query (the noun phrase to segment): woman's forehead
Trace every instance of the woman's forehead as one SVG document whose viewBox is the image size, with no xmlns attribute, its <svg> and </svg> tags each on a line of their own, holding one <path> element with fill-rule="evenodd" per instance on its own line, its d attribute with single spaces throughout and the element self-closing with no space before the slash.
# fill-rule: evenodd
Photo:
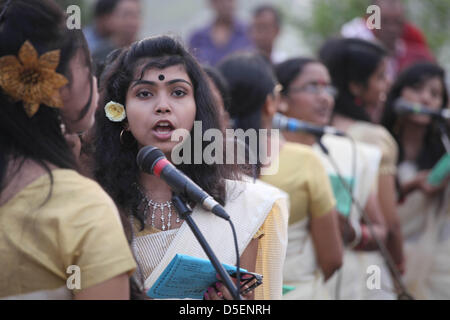
<svg viewBox="0 0 450 320">
<path fill-rule="evenodd" d="M 408 87 L 412 88 L 416 87 L 435 86 L 441 87 L 442 86 L 442 82 L 440 77 L 436 75 L 425 75 L 407 85 L 404 85 L 404 87 Z"/>
<path fill-rule="evenodd" d="M 166 67 L 161 69 L 161 68 L 151 66 L 146 68 L 141 68 L 141 70 L 138 74 L 139 79 L 142 75 L 142 80 L 149 80 L 153 81 L 160 80 L 158 81 L 169 80 L 175 78 L 183 79 L 190 81 L 190 78 L 184 66 L 180 64 Z"/>
<path fill-rule="evenodd" d="M 430 77 L 424 81 L 423 80 L 424 85 L 434 86 L 441 87 L 442 87 L 442 82 L 440 77 L 438 76 L 432 76 Z"/>
<path fill-rule="evenodd" d="M 329 75 L 328 71 L 325 66 L 320 63 L 315 62 L 311 62 L 311 63 L 306 64 L 303 69 L 297 76 L 295 80 L 305 81 L 307 82 L 313 80 L 318 80 L 316 79 L 324 80 L 327 82 L 331 81 L 330 75 Z"/>
</svg>

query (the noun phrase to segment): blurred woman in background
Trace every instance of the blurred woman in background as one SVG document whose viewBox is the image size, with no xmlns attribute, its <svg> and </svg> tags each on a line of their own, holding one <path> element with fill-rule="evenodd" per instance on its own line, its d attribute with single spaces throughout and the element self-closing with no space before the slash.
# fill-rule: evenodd
<svg viewBox="0 0 450 320">
<path fill-rule="evenodd" d="M 386 51 L 377 45 L 363 40 L 350 38 L 348 39 L 331 39 L 322 46 L 319 53 L 320 58 L 330 73 L 333 85 L 338 91 L 335 101 L 335 108 L 331 124 L 337 128 L 343 131 L 356 140 L 374 145 L 380 149 L 382 154 L 378 178 L 378 198 L 388 231 L 387 247 L 397 268 L 401 273 L 404 269 L 403 240 L 396 205 L 396 193 L 395 180 L 398 151 L 397 144 L 388 131 L 381 126 L 371 123 L 371 114 L 376 114 L 384 104 L 388 87 L 388 83 L 386 79 Z M 381 278 L 384 283 L 384 291 L 386 299 L 394 297 L 389 293 L 394 291 L 389 274 L 385 267 L 384 261 L 374 254 L 372 264 L 377 265 L 383 270 Z M 367 297 L 379 293 L 379 290 L 366 290 Z"/>
<path fill-rule="evenodd" d="M 432 119 L 429 115 L 411 114 L 398 114 L 395 110 L 395 106 L 400 103 L 412 106 L 418 106 L 426 110 L 439 111 L 448 106 L 448 95 L 445 84 L 445 72 L 440 66 L 430 63 L 420 63 L 410 67 L 400 74 L 389 93 L 383 118 L 382 123 L 395 138 L 399 146 L 398 172 L 399 212 L 403 234 L 405 238 L 406 270 L 405 279 L 407 285 L 416 298 L 423 299 L 450 299 L 450 225 L 449 208 L 450 192 L 448 172 L 438 173 L 436 182 L 431 178 L 430 173 L 435 165 L 442 159 L 448 161 L 438 126 L 438 122 Z"/>
<path fill-rule="evenodd" d="M 255 177 L 288 192 L 290 200 L 290 210 L 288 236 L 288 245 L 283 273 L 285 289 L 290 291 L 282 298 L 287 299 L 328 299 L 329 295 L 324 284 L 339 268 L 342 262 L 342 241 L 339 233 L 338 218 L 335 209 L 335 202 L 327 175 L 319 159 L 310 147 L 285 141 L 274 141 L 269 134 L 266 145 L 262 143 L 248 148 L 257 155 L 258 164 Z M 247 53 L 231 55 L 218 66 L 230 85 L 231 101 L 229 112 L 234 124 L 235 129 L 256 130 L 260 140 L 263 140 L 259 133 L 272 128 L 272 119 L 278 108 L 281 88 L 278 83 L 271 67 L 261 55 Z M 276 164 L 278 169 L 268 175 L 263 172 L 264 167 Z M 260 152 L 267 147 L 267 158 Z"/>
<path fill-rule="evenodd" d="M 386 230 L 382 213 L 381 213 L 375 188 L 381 153 L 377 148 L 360 142 L 352 142 L 347 138 L 326 134 L 320 138 L 306 132 L 286 132 L 284 135 L 288 141 L 305 144 L 313 147 L 327 171 L 333 187 L 334 195 L 337 201 L 337 208 L 340 227 L 346 248 L 343 265 L 336 275 L 327 282 L 331 295 L 336 299 L 363 299 L 366 286 L 366 271 L 365 254 L 358 254 L 362 251 L 372 251 L 378 249 L 375 238 L 384 243 L 386 236 Z M 320 126 L 327 126 L 330 122 L 334 107 L 334 98 L 338 92 L 331 84 L 331 78 L 325 66 L 317 60 L 310 58 L 293 58 L 276 65 L 276 75 L 282 86 L 282 101 L 280 110 L 287 116 Z M 365 210 L 373 223 L 374 235 L 370 232 L 357 205 Z M 354 204 L 349 193 L 357 200 L 358 204 Z M 319 144 L 326 148 L 328 155 L 324 153 Z M 346 187 L 339 179 L 345 179 Z"/>
</svg>

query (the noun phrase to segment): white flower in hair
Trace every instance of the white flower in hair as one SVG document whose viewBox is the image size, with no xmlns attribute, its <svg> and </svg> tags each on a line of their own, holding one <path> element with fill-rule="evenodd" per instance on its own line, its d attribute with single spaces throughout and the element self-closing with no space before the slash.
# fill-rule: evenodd
<svg viewBox="0 0 450 320">
<path fill-rule="evenodd" d="M 126 118 L 126 114 L 124 106 L 122 104 L 112 101 L 108 102 L 105 107 L 105 112 L 108 119 L 113 122 L 120 122 L 124 120 Z"/>
</svg>

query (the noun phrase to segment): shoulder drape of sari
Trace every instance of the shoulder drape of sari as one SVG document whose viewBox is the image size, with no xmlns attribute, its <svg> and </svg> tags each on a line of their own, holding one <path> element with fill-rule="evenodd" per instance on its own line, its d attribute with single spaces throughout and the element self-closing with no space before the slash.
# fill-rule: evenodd
<svg viewBox="0 0 450 320">
<path fill-rule="evenodd" d="M 357 121 L 347 129 L 346 133 L 358 141 L 377 147 L 381 152 L 381 157 L 379 169 L 379 175 L 394 175 L 396 174 L 398 154 L 398 146 L 393 137 L 383 126 L 363 121 Z"/>
<path fill-rule="evenodd" d="M 317 145 L 314 145 L 314 149 L 319 156 L 326 170 L 329 175 L 338 175 L 331 161 L 334 161 L 340 173 L 343 177 L 354 181 L 353 190 L 353 197 L 364 207 L 372 190 L 376 190 L 377 180 L 377 176 L 381 159 L 381 152 L 375 147 L 371 145 L 356 141 L 354 147 L 349 139 L 326 134 L 322 139 L 322 143 L 326 146 L 329 152 L 329 156 L 325 155 Z M 358 222 L 361 218 L 361 214 L 355 205 L 351 206 L 350 218 L 353 223 Z"/>
<path fill-rule="evenodd" d="M 309 218 L 306 218 L 288 226 L 288 244 L 285 264 L 283 272 L 284 279 L 283 281 L 285 285 L 295 288 L 283 296 L 283 300 L 290 300 L 317 299 L 321 300 L 330 298 L 324 283 L 324 279 L 317 263 L 313 241 L 308 229 Z"/>
<path fill-rule="evenodd" d="M 288 201 L 287 195 L 278 189 L 267 185 L 261 182 L 253 183 L 238 181 L 227 181 L 227 200 L 225 209 L 230 216 L 236 229 L 240 256 L 259 229 L 264 223 L 264 235 L 259 241 L 256 270 L 263 275 L 263 284 L 255 290 L 255 299 L 281 299 L 282 285 L 281 269 L 284 261 L 287 238 Z M 183 223 L 168 245 L 161 246 L 167 233 L 163 232 L 136 238 L 136 246 L 140 253 L 150 258 L 156 255 L 163 257 L 151 273 L 145 280 L 144 289 L 148 290 L 177 253 L 208 259 L 206 255 L 187 224 Z M 236 264 L 236 256 L 232 232 L 228 222 L 196 206 L 192 214 L 192 218 L 196 223 L 221 263 Z M 158 247 L 162 252 L 153 251 Z"/>
</svg>

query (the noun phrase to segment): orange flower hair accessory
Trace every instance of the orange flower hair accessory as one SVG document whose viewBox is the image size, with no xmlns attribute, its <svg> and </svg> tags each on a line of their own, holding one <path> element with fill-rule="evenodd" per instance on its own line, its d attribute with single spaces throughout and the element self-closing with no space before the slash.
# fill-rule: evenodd
<svg viewBox="0 0 450 320">
<path fill-rule="evenodd" d="M 16 101 L 23 101 L 24 107 L 27 114 L 30 118 L 38 111 L 40 104 L 44 104 L 50 107 L 59 108 L 64 106 L 58 90 L 69 82 L 63 75 L 56 73 L 56 69 L 59 63 L 60 57 L 60 50 L 54 50 L 44 54 L 39 57 L 37 52 L 31 43 L 27 39 L 19 50 L 18 57 L 11 55 L 5 56 L 0 58 L 0 86 L 4 91 L 7 94 Z"/>
</svg>

